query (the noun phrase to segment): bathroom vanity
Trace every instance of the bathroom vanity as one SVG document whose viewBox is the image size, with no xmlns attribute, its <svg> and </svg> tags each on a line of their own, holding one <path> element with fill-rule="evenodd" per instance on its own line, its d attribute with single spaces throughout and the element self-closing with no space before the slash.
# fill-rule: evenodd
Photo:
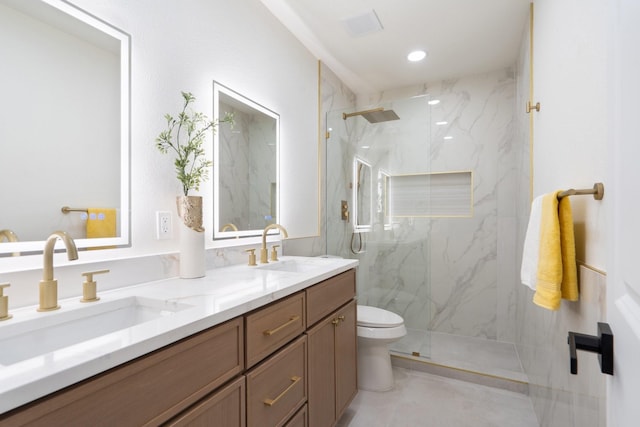
<svg viewBox="0 0 640 427">
<path fill-rule="evenodd" d="M 0 360 L 0 401 L 2 405 L 1 425 L 134 425 L 299 426 L 329 426 L 334 424 L 357 392 L 356 369 L 355 260 L 285 257 L 280 261 L 259 267 L 233 266 L 209 271 L 205 279 L 171 279 L 103 293 L 96 307 L 132 297 L 160 299 L 166 304 L 164 315 L 98 337 L 34 355 L 20 355 Z M 14 311 L 15 325 L 28 324 L 35 316 L 27 308 Z M 87 310 L 71 301 L 62 301 L 60 313 Z M 0 324 L 0 343 L 10 343 L 12 329 Z M 41 316 L 43 327 L 54 321 L 55 313 L 35 313 Z"/>
</svg>

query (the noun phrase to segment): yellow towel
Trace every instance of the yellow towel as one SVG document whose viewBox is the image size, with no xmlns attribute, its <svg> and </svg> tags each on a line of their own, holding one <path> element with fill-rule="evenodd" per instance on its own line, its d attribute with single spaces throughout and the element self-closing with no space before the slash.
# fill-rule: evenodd
<svg viewBox="0 0 640 427">
<path fill-rule="evenodd" d="M 116 209 L 110 208 L 87 208 L 88 217 L 86 223 L 86 232 L 87 238 L 99 238 L 116 237 Z M 99 247 L 89 247 L 88 250 L 105 249 L 113 248 L 116 246 L 103 246 Z"/>
<path fill-rule="evenodd" d="M 546 194 L 542 201 L 542 211 L 540 229 L 540 240 L 539 257 L 537 271 L 537 285 L 533 300 L 536 305 L 552 310 L 557 310 L 560 306 L 561 297 L 574 301 L 578 299 L 577 275 L 575 257 L 575 243 L 574 239 L 572 215 L 570 202 L 568 197 L 563 198 L 559 204 L 557 198 L 558 192 Z"/>
</svg>

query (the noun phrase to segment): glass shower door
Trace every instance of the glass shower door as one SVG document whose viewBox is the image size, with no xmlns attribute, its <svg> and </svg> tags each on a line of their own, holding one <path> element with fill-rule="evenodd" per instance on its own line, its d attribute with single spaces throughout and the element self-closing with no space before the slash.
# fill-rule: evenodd
<svg viewBox="0 0 640 427">
<path fill-rule="evenodd" d="M 396 177 L 412 174 L 430 172 L 430 136 L 431 122 L 427 95 L 386 103 L 382 112 L 379 106 L 371 109 L 378 118 L 352 110 L 331 111 L 327 114 L 326 177 L 326 212 L 327 254 L 359 259 L 358 280 L 358 303 L 383 308 L 403 316 L 408 336 L 392 345 L 392 351 L 429 358 L 430 342 L 428 329 L 433 309 L 430 296 L 430 235 L 431 219 L 427 217 L 409 217 L 393 216 L 394 194 L 390 193 L 390 182 Z"/>
</svg>

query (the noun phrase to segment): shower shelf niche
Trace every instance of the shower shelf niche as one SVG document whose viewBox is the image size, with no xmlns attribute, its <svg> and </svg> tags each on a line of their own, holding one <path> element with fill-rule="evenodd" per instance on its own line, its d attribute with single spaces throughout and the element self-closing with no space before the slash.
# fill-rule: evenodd
<svg viewBox="0 0 640 427">
<path fill-rule="evenodd" d="M 384 178 L 388 181 L 384 187 L 388 189 L 386 207 L 386 215 L 393 218 L 408 217 L 473 217 L 473 175 L 472 171 L 423 173 L 416 174 L 394 175 Z"/>
</svg>

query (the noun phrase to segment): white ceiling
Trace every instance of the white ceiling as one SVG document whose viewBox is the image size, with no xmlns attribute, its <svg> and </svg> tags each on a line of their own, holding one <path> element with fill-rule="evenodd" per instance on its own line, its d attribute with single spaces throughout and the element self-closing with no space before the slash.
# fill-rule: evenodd
<svg viewBox="0 0 640 427">
<path fill-rule="evenodd" d="M 364 94 L 490 71 L 509 66 L 515 63 L 528 16 L 529 0 L 261 0 L 271 11 L 308 49 L 328 66 L 355 92 Z M 361 15 L 371 10 L 375 11 L 383 27 L 380 31 L 356 37 L 350 36 L 342 19 Z M 419 63 L 410 63 L 405 59 L 408 52 L 417 48 L 428 51 L 427 59 Z"/>
</svg>

